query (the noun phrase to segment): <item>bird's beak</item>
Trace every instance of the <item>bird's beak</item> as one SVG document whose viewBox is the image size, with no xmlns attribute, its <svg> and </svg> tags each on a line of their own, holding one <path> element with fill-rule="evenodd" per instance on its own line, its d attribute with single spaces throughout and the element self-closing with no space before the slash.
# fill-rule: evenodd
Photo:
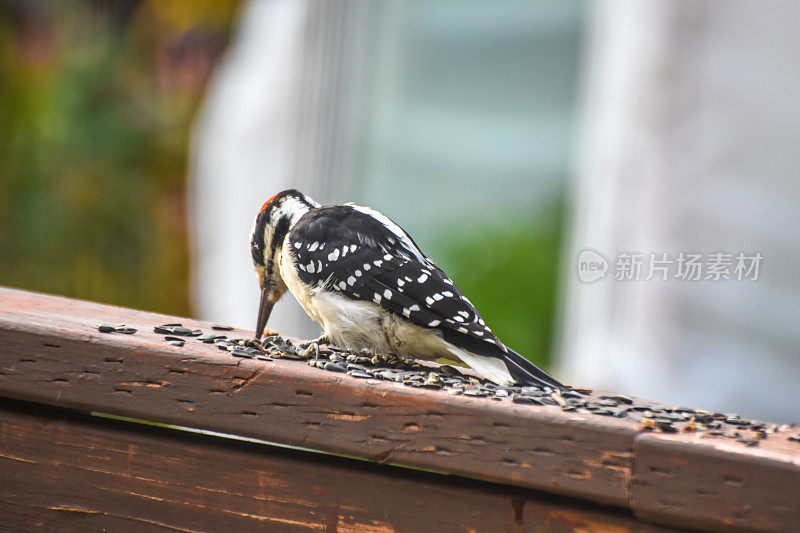
<svg viewBox="0 0 800 533">
<path fill-rule="evenodd" d="M 255 334 L 255 339 L 260 340 L 262 336 L 268 320 L 275 303 L 272 292 L 269 288 L 263 288 L 261 294 Z"/>
</svg>

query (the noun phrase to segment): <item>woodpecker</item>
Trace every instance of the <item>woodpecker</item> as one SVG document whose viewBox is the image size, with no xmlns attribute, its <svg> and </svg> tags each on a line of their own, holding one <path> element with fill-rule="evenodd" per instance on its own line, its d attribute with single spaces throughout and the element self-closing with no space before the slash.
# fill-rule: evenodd
<svg viewBox="0 0 800 533">
<path fill-rule="evenodd" d="M 424 255 L 410 236 L 386 216 L 371 208 L 353 204 L 323 206 L 296 190 L 290 189 L 277 194 L 264 203 L 255 220 L 251 235 L 251 252 L 261 289 L 261 295 L 255 336 L 261 338 L 273 307 L 288 289 L 309 316 L 322 326 L 324 333 L 320 340 L 342 348 L 419 359 L 457 358 L 493 382 L 503 385 L 519 384 L 565 388 L 558 381 L 501 342 L 491 331 L 472 304 L 443 271 Z"/>
</svg>

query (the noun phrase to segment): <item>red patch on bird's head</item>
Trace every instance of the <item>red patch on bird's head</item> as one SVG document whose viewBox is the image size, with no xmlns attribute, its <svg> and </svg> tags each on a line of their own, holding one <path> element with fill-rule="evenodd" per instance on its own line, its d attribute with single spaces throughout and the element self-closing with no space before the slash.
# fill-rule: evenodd
<svg viewBox="0 0 800 533">
<path fill-rule="evenodd" d="M 262 206 L 259 212 L 259 214 L 263 212 L 266 208 L 280 193 L 277 193 L 266 201 Z"/>
</svg>

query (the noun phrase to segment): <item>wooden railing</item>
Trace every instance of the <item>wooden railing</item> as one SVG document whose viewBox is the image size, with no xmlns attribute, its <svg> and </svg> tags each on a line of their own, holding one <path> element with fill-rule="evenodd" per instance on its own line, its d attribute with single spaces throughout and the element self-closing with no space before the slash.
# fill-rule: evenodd
<svg viewBox="0 0 800 533">
<path fill-rule="evenodd" d="M 800 430 L 764 424 L 753 439 L 717 435 L 718 431 L 694 431 L 694 422 L 675 425 L 677 433 L 665 433 L 635 417 L 602 416 L 578 410 L 459 395 L 321 370 L 298 360 L 241 358 L 190 338 L 183 346 L 169 345 L 153 326 L 178 322 L 191 329 L 213 332 L 209 323 L 9 289 L 0 289 L 0 521 L 14 529 L 159 527 L 182 531 L 278 529 L 349 531 L 486 531 L 558 529 L 621 530 L 652 529 L 654 524 L 712 530 L 732 528 L 793 531 L 800 522 L 800 442 L 791 440 Z M 138 331 L 130 335 L 98 332 L 97 323 L 124 324 Z M 101 417 L 96 414 L 147 421 L 158 426 Z M 176 430 L 162 424 L 203 430 L 205 434 Z M 231 331 L 228 336 L 249 337 L 253 332 Z"/>
</svg>

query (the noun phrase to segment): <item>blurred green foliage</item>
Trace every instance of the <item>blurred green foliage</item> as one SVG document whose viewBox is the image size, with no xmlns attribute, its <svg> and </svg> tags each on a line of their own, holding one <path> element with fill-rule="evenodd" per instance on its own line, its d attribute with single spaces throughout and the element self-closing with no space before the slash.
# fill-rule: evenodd
<svg viewBox="0 0 800 533">
<path fill-rule="evenodd" d="M 437 261 L 481 313 L 486 323 L 505 344 L 537 364 L 547 367 L 551 359 L 559 275 L 559 264 L 564 231 L 564 206 L 562 201 L 556 201 L 547 208 L 526 217 L 520 216 L 501 223 L 475 224 L 472 232 L 455 231 L 447 232 L 449 239 L 437 244 L 441 252 Z"/>
<path fill-rule="evenodd" d="M 158 2 L 0 2 L 0 248 L 0 284 L 176 314 L 188 314 L 187 280 L 188 252 L 185 207 L 185 167 L 190 124 L 214 62 L 223 50 L 236 2 L 186 1 Z"/>
</svg>

